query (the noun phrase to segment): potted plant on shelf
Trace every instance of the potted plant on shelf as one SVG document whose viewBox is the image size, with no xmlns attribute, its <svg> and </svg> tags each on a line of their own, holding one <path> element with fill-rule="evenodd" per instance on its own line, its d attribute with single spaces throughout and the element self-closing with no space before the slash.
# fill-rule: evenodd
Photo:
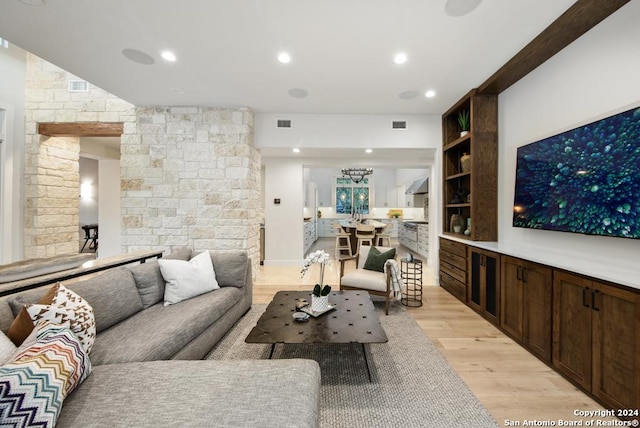
<svg viewBox="0 0 640 428">
<path fill-rule="evenodd" d="M 469 133 L 470 125 L 470 118 L 469 111 L 467 110 L 463 110 L 458 113 L 457 119 L 461 131 L 460 134 L 461 137 L 466 135 Z"/>
<path fill-rule="evenodd" d="M 309 254 L 304 261 L 303 267 L 301 271 L 302 278 L 304 277 L 312 263 L 320 263 L 320 282 L 315 285 L 313 291 L 312 295 L 311 310 L 318 312 L 325 312 L 329 307 L 328 296 L 331 290 L 330 285 L 322 285 L 324 276 L 324 269 L 329 260 L 329 254 L 321 249 L 317 251 Z"/>
</svg>

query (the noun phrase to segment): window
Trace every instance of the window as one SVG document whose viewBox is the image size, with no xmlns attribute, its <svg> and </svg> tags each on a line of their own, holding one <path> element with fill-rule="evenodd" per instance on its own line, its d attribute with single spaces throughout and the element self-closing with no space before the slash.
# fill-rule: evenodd
<svg viewBox="0 0 640 428">
<path fill-rule="evenodd" d="M 340 177 L 336 177 L 335 182 L 335 204 L 336 214 L 369 214 L 370 202 L 370 178 L 365 178 L 360 182 L 356 184 L 350 178 Z"/>
</svg>

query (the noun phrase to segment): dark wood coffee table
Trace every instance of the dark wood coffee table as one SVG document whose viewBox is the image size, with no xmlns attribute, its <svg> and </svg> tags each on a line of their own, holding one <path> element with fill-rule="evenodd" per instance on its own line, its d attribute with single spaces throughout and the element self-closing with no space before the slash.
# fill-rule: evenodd
<svg viewBox="0 0 640 428">
<path fill-rule="evenodd" d="M 348 344 L 357 343 L 361 344 L 369 378 L 371 382 L 371 373 L 366 345 L 370 343 L 384 343 L 388 341 L 369 295 L 366 291 L 338 291 L 330 293 L 329 302 L 336 305 L 335 309 L 317 317 L 310 317 L 307 321 L 301 322 L 294 320 L 292 315 L 296 310 L 296 302 L 300 299 L 305 299 L 311 303 L 311 293 L 302 291 L 279 291 L 244 341 L 248 343 L 267 343 L 272 345 L 269 358 L 272 358 L 276 344 L 326 343 L 337 344 Z"/>
</svg>

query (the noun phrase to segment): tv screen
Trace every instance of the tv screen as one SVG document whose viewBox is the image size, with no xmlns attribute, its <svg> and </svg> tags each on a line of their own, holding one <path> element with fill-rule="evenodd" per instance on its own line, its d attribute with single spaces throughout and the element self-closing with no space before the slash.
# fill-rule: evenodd
<svg viewBox="0 0 640 428">
<path fill-rule="evenodd" d="M 632 109 L 518 148 L 517 157 L 513 226 L 527 228 L 572 232 L 593 235 L 633 238 L 640 238 L 640 106 Z"/>
</svg>

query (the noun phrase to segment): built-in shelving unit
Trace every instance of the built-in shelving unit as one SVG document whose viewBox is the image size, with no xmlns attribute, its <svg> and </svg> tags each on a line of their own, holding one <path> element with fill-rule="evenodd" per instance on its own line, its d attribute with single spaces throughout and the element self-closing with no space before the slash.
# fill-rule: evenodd
<svg viewBox="0 0 640 428">
<path fill-rule="evenodd" d="M 497 170 L 498 152 L 497 129 L 497 95 L 479 95 L 475 89 L 467 94 L 442 116 L 443 144 L 443 234 L 449 234 L 472 240 L 493 241 L 497 240 Z M 458 114 L 464 111 L 469 112 L 470 128 L 466 135 L 462 135 L 458 122 Z M 462 217 L 463 226 L 459 232 L 455 232 L 451 224 L 451 219 L 454 214 Z M 470 155 L 469 168 L 464 168 L 461 159 L 465 155 Z M 463 233 L 467 229 L 467 219 L 472 219 L 468 234 Z"/>
</svg>

